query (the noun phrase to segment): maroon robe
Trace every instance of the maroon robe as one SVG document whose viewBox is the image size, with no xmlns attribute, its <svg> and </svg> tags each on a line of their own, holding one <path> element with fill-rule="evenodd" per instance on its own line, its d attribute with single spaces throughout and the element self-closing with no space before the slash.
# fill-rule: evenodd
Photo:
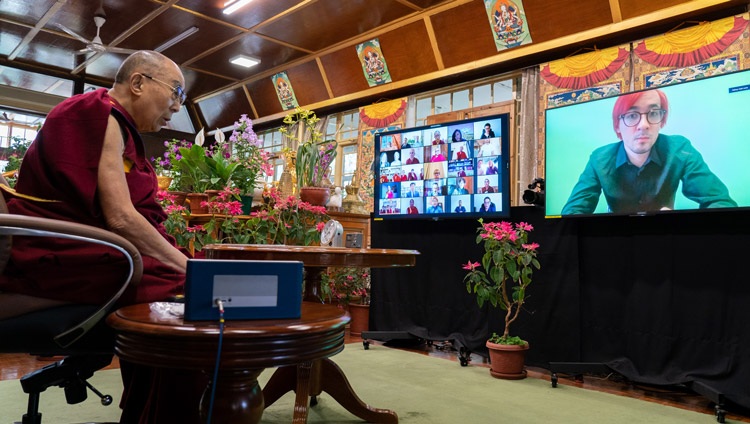
<svg viewBox="0 0 750 424">
<path fill-rule="evenodd" d="M 52 201 L 39 201 L 17 196 L 9 198 L 9 211 L 13 213 L 71 221 L 107 229 L 97 193 L 98 167 L 110 114 L 117 118 L 126 141 L 123 162 L 131 199 L 121 199 L 133 204 L 136 209 L 166 239 L 175 246 L 175 240 L 166 233 L 163 223 L 167 216 L 155 199 L 157 185 L 155 173 L 145 157 L 144 145 L 128 112 L 109 96 L 106 88 L 71 97 L 53 109 L 23 159 L 16 188 L 19 194 Z M 80 303 L 101 304 L 117 291 L 127 268 L 122 254 L 110 248 L 72 240 L 31 237 L 14 237 L 11 261 L 0 281 L 0 290 Z M 161 300 L 182 293 L 185 275 L 151 257 L 143 256 L 144 274 L 140 284 L 129 288 L 120 300 L 120 305 Z"/>
</svg>

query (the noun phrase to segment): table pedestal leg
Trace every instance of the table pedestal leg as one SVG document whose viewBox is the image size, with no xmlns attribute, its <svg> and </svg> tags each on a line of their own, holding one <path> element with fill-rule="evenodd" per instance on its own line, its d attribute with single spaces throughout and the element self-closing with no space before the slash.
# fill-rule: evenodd
<svg viewBox="0 0 750 424">
<path fill-rule="evenodd" d="M 309 396 L 317 396 L 322 392 L 326 392 L 350 413 L 368 422 L 375 423 L 393 424 L 398 423 L 398 416 L 394 411 L 372 407 L 364 403 L 354 392 L 342 370 L 330 358 L 312 362 L 312 368 L 307 363 L 295 366 L 282 367 L 277 370 L 263 389 L 264 398 L 268 407 L 290 390 L 296 390 L 296 396 L 294 410 L 294 423 L 306 423 Z"/>
<path fill-rule="evenodd" d="M 323 297 L 321 289 L 321 282 L 324 272 L 326 272 L 326 268 L 320 267 L 310 267 L 304 266 L 305 274 L 305 290 L 303 301 L 308 301 L 318 303 L 323 303 Z"/>
<path fill-rule="evenodd" d="M 255 369 L 251 370 L 220 370 L 218 375 L 211 422 L 215 424 L 229 424 L 233 423 L 256 424 L 260 422 L 264 408 L 263 394 L 258 383 L 257 378 L 264 369 Z M 211 382 L 201 398 L 200 413 L 202 422 L 206 422 L 211 398 L 211 386 L 215 382 Z M 209 375 L 213 375 L 213 371 Z"/>
</svg>

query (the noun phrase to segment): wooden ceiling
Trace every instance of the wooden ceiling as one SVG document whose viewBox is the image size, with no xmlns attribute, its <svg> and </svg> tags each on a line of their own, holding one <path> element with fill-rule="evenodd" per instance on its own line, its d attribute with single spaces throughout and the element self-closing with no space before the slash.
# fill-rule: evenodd
<svg viewBox="0 0 750 424">
<path fill-rule="evenodd" d="M 129 49 L 153 49 L 194 26 L 199 30 L 163 52 L 181 66 L 185 75 L 191 115 L 209 128 L 229 126 L 243 112 L 262 123 L 277 120 L 284 115 L 270 78 L 279 71 L 287 72 L 300 105 L 320 110 L 339 108 L 412 93 L 418 90 L 515 69 L 566 55 L 581 47 L 600 46 L 657 33 L 685 21 L 714 13 L 741 12 L 748 0 L 576 0 L 523 0 L 533 41 L 531 45 L 500 52 L 495 47 L 482 0 L 254 0 L 233 14 L 223 15 L 224 0 L 103 0 L 103 6 L 107 19 L 99 32 L 104 45 Z M 0 5 L 0 84 L 64 97 L 83 90 L 85 82 L 108 87 L 125 54 L 99 53 L 76 54 L 87 45 L 58 26 L 62 25 L 89 41 L 96 35 L 94 16 L 101 0 L 1 0 Z M 394 83 L 372 88 L 367 85 L 354 45 L 378 37 Z M 227 61 L 240 53 L 261 59 L 261 65 L 246 70 Z"/>
</svg>

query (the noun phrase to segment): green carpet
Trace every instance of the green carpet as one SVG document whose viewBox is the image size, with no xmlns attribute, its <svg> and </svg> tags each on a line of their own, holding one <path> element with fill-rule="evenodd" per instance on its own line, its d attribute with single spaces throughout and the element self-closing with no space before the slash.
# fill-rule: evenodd
<svg viewBox="0 0 750 424">
<path fill-rule="evenodd" d="M 375 407 L 391 409 L 397 412 L 401 423 L 409 424 L 462 423 L 612 423 L 657 422 L 661 424 L 710 423 L 712 416 L 634 399 L 562 385 L 552 389 L 549 382 L 533 378 L 517 381 L 508 381 L 492 378 L 487 368 L 475 366 L 462 367 L 456 362 L 393 349 L 379 345 L 371 345 L 368 351 L 360 344 L 349 344 L 343 352 L 333 358 L 345 372 L 353 388 L 363 401 Z M 78 405 L 66 405 L 62 389 L 52 387 L 42 394 L 40 409 L 45 424 L 118 421 L 121 386 L 118 369 L 98 372 L 90 381 L 101 391 L 116 398 L 112 406 L 102 407 L 97 398 L 90 394 L 88 400 Z M 0 424 L 19 421 L 26 407 L 26 399 L 18 381 L 0 381 Z M 324 392 L 317 406 L 310 410 L 308 423 L 357 423 L 361 421 L 344 410 Z M 291 391 L 264 412 L 263 423 L 291 423 L 294 395 Z M 265 370 L 260 379 L 263 385 L 273 370 Z"/>
</svg>

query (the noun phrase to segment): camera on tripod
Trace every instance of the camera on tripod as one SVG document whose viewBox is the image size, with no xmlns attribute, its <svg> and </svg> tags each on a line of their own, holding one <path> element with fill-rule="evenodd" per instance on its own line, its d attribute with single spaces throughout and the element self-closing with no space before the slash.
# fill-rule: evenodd
<svg viewBox="0 0 750 424">
<path fill-rule="evenodd" d="M 532 205 L 543 207 L 545 203 L 545 182 L 543 178 L 536 178 L 528 185 L 528 189 L 523 192 L 522 200 L 527 204 L 534 204 Z"/>
</svg>

